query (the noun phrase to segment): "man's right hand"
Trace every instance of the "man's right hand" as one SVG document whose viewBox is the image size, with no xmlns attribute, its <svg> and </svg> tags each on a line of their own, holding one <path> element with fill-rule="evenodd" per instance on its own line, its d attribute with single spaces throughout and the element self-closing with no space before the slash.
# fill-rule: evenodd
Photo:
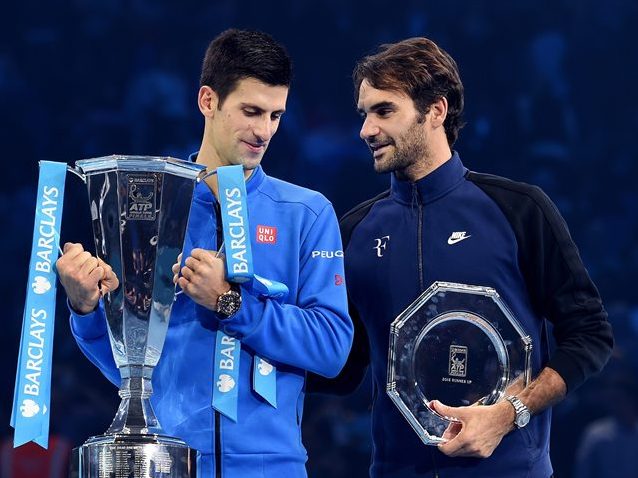
<svg viewBox="0 0 638 478">
<path fill-rule="evenodd" d="M 87 314 L 96 309 L 100 297 L 104 294 L 114 290 L 119 286 L 119 281 L 112 269 L 109 265 L 84 250 L 81 244 L 65 243 L 63 250 L 63 255 L 56 261 L 56 267 L 60 281 L 64 288 L 72 308 L 79 314 Z"/>
</svg>

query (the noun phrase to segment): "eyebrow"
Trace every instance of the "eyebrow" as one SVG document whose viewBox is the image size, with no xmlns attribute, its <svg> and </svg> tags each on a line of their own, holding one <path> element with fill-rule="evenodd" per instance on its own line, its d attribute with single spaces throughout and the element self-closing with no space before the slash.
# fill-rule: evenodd
<svg viewBox="0 0 638 478">
<path fill-rule="evenodd" d="M 260 113 L 264 113 L 266 110 L 256 105 L 248 103 L 241 103 L 240 106 L 242 108 L 250 108 L 255 110 Z M 287 110 L 283 109 L 281 109 L 271 112 L 274 113 L 283 114 Z"/>
<path fill-rule="evenodd" d="M 396 104 L 394 102 L 388 101 L 383 101 L 373 104 L 369 109 L 370 112 L 375 112 L 381 109 L 391 108 L 392 109 L 396 108 Z M 358 107 L 357 112 L 361 114 L 365 113 L 364 109 L 359 108 Z"/>
</svg>

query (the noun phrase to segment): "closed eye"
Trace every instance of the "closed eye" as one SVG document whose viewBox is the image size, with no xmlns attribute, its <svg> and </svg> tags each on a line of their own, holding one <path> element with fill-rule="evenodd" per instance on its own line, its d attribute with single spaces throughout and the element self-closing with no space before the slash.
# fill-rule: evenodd
<svg viewBox="0 0 638 478">
<path fill-rule="evenodd" d="M 262 111 L 254 108 L 243 108 L 242 110 L 245 116 L 251 117 L 258 116 L 262 113 Z"/>
</svg>

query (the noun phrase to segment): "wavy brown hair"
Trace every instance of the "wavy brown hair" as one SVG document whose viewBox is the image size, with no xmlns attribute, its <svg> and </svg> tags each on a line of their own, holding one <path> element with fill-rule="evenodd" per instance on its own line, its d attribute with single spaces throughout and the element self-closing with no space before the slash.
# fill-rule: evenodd
<svg viewBox="0 0 638 478">
<path fill-rule="evenodd" d="M 464 91 L 456 63 L 450 55 L 427 38 L 417 37 L 404 40 L 397 43 L 381 45 L 377 53 L 363 58 L 356 65 L 353 74 L 355 93 L 355 103 L 358 99 L 360 86 L 364 79 L 375 89 L 393 90 L 407 94 L 414 101 L 417 111 L 424 116 L 439 97 L 445 97 L 449 105 L 444 127 L 448 143 L 451 148 L 458 138 L 459 132 L 464 125 L 462 117 L 464 102 Z"/>
</svg>

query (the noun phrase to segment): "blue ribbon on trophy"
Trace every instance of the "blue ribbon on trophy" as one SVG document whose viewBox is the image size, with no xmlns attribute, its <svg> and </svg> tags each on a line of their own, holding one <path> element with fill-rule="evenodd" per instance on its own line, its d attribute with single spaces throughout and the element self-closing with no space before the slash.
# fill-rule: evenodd
<svg viewBox="0 0 638 478">
<path fill-rule="evenodd" d="M 53 340 L 56 299 L 56 274 L 54 266 L 59 254 L 59 232 L 62 218 L 64 190 L 67 164 L 47 161 L 40 161 L 40 168 L 34 229 L 28 278 L 27 293 L 24 312 L 12 411 L 10 424 L 15 429 L 14 438 L 14 447 L 33 441 L 44 448 L 48 448 L 49 420 Z"/>
<path fill-rule="evenodd" d="M 243 166 L 225 166 L 217 169 L 219 191 L 224 239 L 226 250 L 226 272 L 228 282 L 241 283 L 248 293 L 259 296 L 284 301 L 289 290 L 285 284 L 264 278 L 254 273 L 253 268 L 252 251 L 249 230 L 246 187 Z M 214 374 L 216 382 L 213 393 L 213 407 L 224 415 L 233 420 L 237 421 L 237 393 L 239 369 L 239 361 L 241 344 L 239 340 L 226 334 L 221 330 L 217 331 Z M 272 406 L 276 408 L 276 367 L 266 359 L 255 355 L 253 366 L 253 389 Z"/>
</svg>

